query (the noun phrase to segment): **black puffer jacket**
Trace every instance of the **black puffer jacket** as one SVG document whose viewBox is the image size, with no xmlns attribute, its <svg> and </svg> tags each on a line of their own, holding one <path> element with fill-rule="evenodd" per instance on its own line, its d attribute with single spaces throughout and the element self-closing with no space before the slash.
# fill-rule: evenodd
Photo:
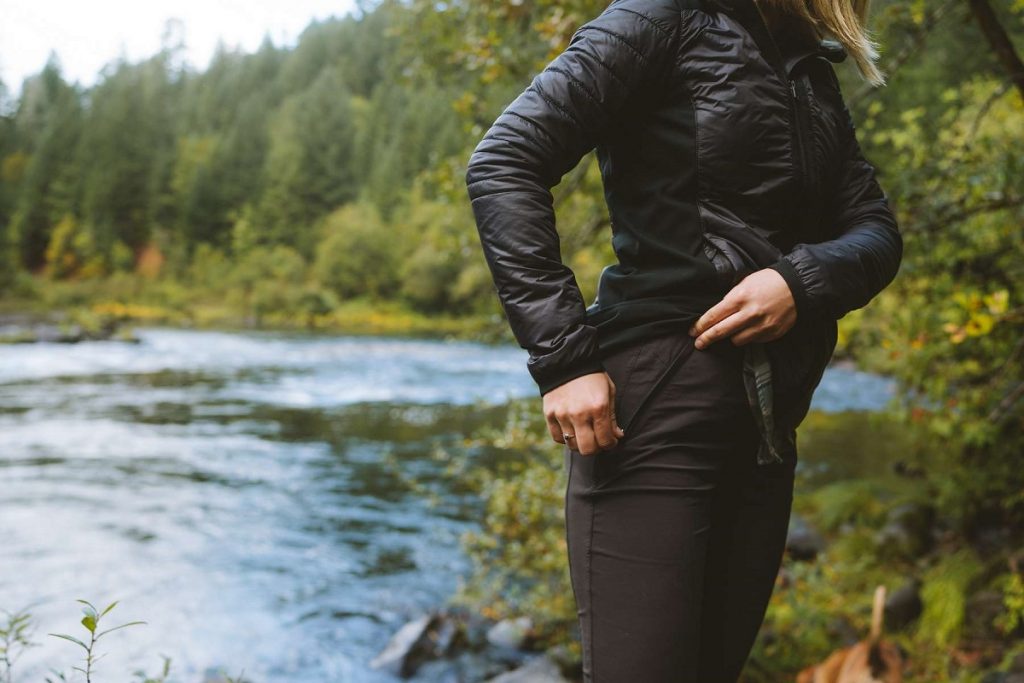
<svg viewBox="0 0 1024 683">
<path fill-rule="evenodd" d="M 601 370 L 602 355 L 634 340 L 671 329 L 684 330 L 732 286 L 716 267 L 709 237 L 722 236 L 742 242 L 753 235 L 778 255 L 771 264 L 788 282 L 796 302 L 798 325 L 824 320 L 833 333 L 819 336 L 817 358 L 827 360 L 834 348 L 836 319 L 864 305 L 894 278 L 902 258 L 902 239 L 874 168 L 862 154 L 832 66 L 847 56 L 838 42 L 773 37 L 752 0 L 615 0 L 602 14 L 577 29 L 567 49 L 553 60 L 498 117 L 469 158 L 466 181 L 482 244 L 502 304 L 518 342 L 530 352 L 529 369 L 542 394 L 574 377 Z M 597 300 L 587 308 L 571 270 L 562 262 L 550 189 L 596 146 L 611 219 L 612 243 L 619 262 L 602 270 Z"/>
</svg>

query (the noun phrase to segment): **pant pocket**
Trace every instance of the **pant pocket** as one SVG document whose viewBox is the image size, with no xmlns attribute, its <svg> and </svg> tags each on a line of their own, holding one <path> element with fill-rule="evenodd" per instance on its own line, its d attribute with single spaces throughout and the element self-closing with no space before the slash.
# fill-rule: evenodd
<svg viewBox="0 0 1024 683">
<path fill-rule="evenodd" d="M 614 387 L 615 393 L 614 413 L 621 427 L 624 416 L 622 409 L 625 402 L 625 396 L 630 392 L 632 376 L 637 362 L 653 342 L 652 337 L 635 342 L 615 351 L 602 359 L 602 364 Z"/>
<path fill-rule="evenodd" d="M 657 395 L 659 390 L 685 363 L 695 350 L 694 339 L 684 332 L 655 337 L 643 343 L 630 358 L 624 386 L 616 388 L 616 414 L 619 426 L 626 432 L 628 440 L 631 429 L 639 426 L 647 408 Z"/>
</svg>

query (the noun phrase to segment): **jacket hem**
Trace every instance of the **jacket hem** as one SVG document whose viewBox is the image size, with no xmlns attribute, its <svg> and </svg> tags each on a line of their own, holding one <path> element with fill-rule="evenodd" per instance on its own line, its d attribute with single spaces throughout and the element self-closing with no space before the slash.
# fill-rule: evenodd
<svg viewBox="0 0 1024 683">
<path fill-rule="evenodd" d="M 561 368 L 556 372 L 547 372 L 542 378 L 534 377 L 541 397 L 556 388 L 576 378 L 589 374 L 604 371 L 604 367 L 599 359 L 588 359 L 587 361 L 572 365 L 566 368 Z"/>
<path fill-rule="evenodd" d="M 811 314 L 812 305 L 805 288 L 802 280 L 798 272 L 791 262 L 784 255 L 768 267 L 778 272 L 788 284 L 794 300 L 796 310 L 799 317 L 805 317 Z"/>
</svg>

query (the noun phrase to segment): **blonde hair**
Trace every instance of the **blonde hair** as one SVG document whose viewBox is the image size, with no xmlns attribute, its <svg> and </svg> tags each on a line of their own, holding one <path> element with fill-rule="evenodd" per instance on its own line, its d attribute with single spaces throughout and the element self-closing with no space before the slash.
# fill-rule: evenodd
<svg viewBox="0 0 1024 683">
<path fill-rule="evenodd" d="M 875 64 L 879 57 L 878 48 L 866 26 L 870 7 L 870 0 L 755 0 L 760 4 L 793 16 L 801 20 L 821 39 L 831 36 L 841 44 L 852 57 L 862 76 L 874 86 L 885 85 L 885 77 Z"/>
</svg>

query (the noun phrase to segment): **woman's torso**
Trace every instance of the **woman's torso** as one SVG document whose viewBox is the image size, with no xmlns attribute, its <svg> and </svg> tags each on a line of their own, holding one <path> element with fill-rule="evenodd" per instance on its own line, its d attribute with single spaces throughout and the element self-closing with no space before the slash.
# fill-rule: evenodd
<svg viewBox="0 0 1024 683">
<path fill-rule="evenodd" d="M 602 331 L 602 347 L 611 350 L 650 334 L 672 329 L 679 321 L 720 298 L 727 287 L 718 276 L 704 249 L 705 233 L 731 234 L 753 229 L 784 253 L 795 243 L 828 240 L 830 198 L 835 192 L 848 117 L 831 63 L 845 59 L 845 52 L 833 41 L 802 40 L 782 33 L 775 40 L 751 0 L 706 0 L 689 16 L 678 54 L 659 89 L 627 106 L 597 149 L 612 226 L 612 243 L 619 261 L 602 272 L 596 301 L 588 309 L 589 320 Z M 678 315 L 665 314 L 676 307 Z"/>
</svg>

